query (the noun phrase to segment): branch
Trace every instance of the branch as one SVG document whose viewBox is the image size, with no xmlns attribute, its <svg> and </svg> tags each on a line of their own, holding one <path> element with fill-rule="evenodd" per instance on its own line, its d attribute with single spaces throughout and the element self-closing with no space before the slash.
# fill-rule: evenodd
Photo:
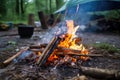
<svg viewBox="0 0 120 80">
<path fill-rule="evenodd" d="M 78 67 L 74 67 L 72 68 L 76 68 L 81 70 L 83 74 L 96 78 L 103 79 L 110 79 L 115 80 L 120 79 L 120 70 L 113 70 L 105 69 L 97 68 L 85 67 L 82 66 Z"/>
<path fill-rule="evenodd" d="M 17 57 L 25 51 L 29 49 L 28 48 L 27 46 L 26 48 L 20 51 L 6 60 L 2 63 L 5 64 L 7 64 L 11 62 L 11 61 Z"/>
</svg>

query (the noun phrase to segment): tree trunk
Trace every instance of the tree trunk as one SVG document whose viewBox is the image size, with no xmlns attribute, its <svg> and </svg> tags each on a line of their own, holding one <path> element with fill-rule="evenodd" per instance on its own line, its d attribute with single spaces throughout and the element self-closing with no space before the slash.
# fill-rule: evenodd
<svg viewBox="0 0 120 80">
<path fill-rule="evenodd" d="M 41 8 L 41 2 L 40 4 L 38 0 L 35 0 L 35 5 L 38 12 Z"/>
<path fill-rule="evenodd" d="M 63 4 L 63 0 L 56 0 L 56 9 L 59 9 Z"/>
<path fill-rule="evenodd" d="M 19 15 L 20 11 L 19 0 L 16 0 L 16 14 Z"/>
<path fill-rule="evenodd" d="M 56 9 L 59 9 L 59 0 L 56 0 Z"/>
<path fill-rule="evenodd" d="M 7 11 L 6 6 L 6 0 L 0 0 L 0 15 L 4 16 L 5 15 Z"/>
<path fill-rule="evenodd" d="M 28 19 L 28 25 L 29 25 L 35 26 L 35 22 L 34 24 L 35 21 L 34 18 L 34 14 L 29 14 Z"/>
<path fill-rule="evenodd" d="M 38 14 L 41 24 L 42 29 L 47 29 L 48 28 L 44 14 L 42 11 L 39 11 Z"/>
<path fill-rule="evenodd" d="M 46 13 L 49 13 L 49 0 L 46 0 Z"/>
<path fill-rule="evenodd" d="M 50 13 L 52 13 L 52 0 L 50 0 L 49 4 L 50 8 Z"/>
<path fill-rule="evenodd" d="M 20 2 L 21 8 L 21 15 L 24 15 L 24 6 L 23 8 L 24 4 L 24 2 L 25 1 L 21 0 L 21 4 Z"/>
</svg>

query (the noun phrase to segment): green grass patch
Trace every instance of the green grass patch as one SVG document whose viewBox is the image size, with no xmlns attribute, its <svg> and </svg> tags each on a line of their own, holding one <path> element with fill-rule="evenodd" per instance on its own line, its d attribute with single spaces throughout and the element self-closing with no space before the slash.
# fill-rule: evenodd
<svg viewBox="0 0 120 80">
<path fill-rule="evenodd" d="M 103 49 L 111 53 L 120 53 L 120 48 L 118 48 L 113 45 L 106 43 L 96 43 L 92 45 L 94 46 L 93 47 L 100 49 Z"/>
</svg>

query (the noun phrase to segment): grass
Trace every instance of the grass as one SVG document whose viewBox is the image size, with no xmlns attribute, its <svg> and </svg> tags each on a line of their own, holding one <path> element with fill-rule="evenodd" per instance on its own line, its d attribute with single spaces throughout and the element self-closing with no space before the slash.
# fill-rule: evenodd
<svg viewBox="0 0 120 80">
<path fill-rule="evenodd" d="M 96 43 L 92 45 L 94 46 L 93 47 L 100 49 L 103 49 L 111 53 L 120 53 L 120 48 L 118 48 L 113 45 L 106 43 Z"/>
</svg>

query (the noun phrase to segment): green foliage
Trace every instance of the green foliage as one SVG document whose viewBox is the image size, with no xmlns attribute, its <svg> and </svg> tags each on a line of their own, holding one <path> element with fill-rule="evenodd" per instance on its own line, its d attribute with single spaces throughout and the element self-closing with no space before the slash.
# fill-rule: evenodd
<svg viewBox="0 0 120 80">
<path fill-rule="evenodd" d="M 95 47 L 99 49 L 103 49 L 111 53 L 116 53 L 114 52 L 120 53 L 120 49 L 114 46 L 107 43 L 97 43 L 92 45 L 94 46 L 92 47 Z"/>
<path fill-rule="evenodd" d="M 20 5 L 21 4 L 16 4 L 16 0 L 0 0 L 0 21 L 4 22 L 9 21 L 16 22 L 20 21 L 19 23 L 23 21 L 27 22 L 28 18 L 28 14 L 31 13 L 35 14 L 35 20 L 39 20 L 38 17 L 38 11 L 42 10 L 45 14 L 50 14 L 57 10 L 57 8 L 55 7 L 58 6 L 57 4 L 56 6 L 56 4 L 56 0 L 51 0 L 51 2 L 50 4 L 50 0 L 23 0 L 24 2 L 24 7 L 23 5 L 25 13 L 23 15 L 21 11 L 19 16 L 18 14 L 17 16 L 16 11 L 16 7 L 15 9 L 16 5 Z M 59 1 L 59 8 L 61 6 L 62 6 L 64 0 L 58 0 Z M 51 4 L 51 9 L 50 10 L 50 6 Z"/>
<path fill-rule="evenodd" d="M 118 19 L 120 19 L 120 10 L 112 10 L 110 11 L 102 11 L 94 12 L 90 12 L 87 14 L 98 15 L 104 15 L 107 20 L 116 19 L 120 20 Z"/>
<path fill-rule="evenodd" d="M 110 18 L 115 19 L 120 19 L 120 10 L 113 10 L 106 13 L 108 14 L 105 15 L 107 19 L 112 19 Z"/>
<path fill-rule="evenodd" d="M 6 9 L 6 0 L 0 0 L 0 15 L 4 16 L 5 15 L 7 10 Z"/>
<path fill-rule="evenodd" d="M 46 14 L 50 14 L 57 10 L 57 8 L 59 8 L 64 4 L 64 0 L 51 0 L 51 3 L 50 0 L 36 0 L 34 1 L 37 11 L 41 11 L 40 10 L 46 13 Z M 58 1 L 58 5 L 57 2 L 56 1 Z"/>
</svg>

